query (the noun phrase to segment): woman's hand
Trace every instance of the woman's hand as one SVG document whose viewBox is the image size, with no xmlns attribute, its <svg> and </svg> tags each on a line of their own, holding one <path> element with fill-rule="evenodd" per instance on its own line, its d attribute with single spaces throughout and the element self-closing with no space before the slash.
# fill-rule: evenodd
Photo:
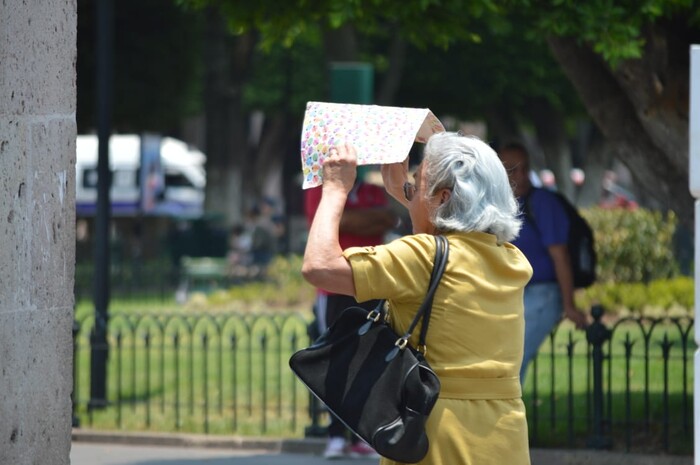
<svg viewBox="0 0 700 465">
<path fill-rule="evenodd" d="M 343 255 L 339 240 L 340 223 L 347 197 L 354 184 L 356 177 L 356 150 L 351 145 L 341 144 L 331 149 L 323 164 L 323 189 L 321 199 L 310 228 L 302 266 L 302 274 L 309 283 L 330 292 L 345 295 L 354 295 L 354 283 L 351 266 Z"/>
<path fill-rule="evenodd" d="M 325 159 L 323 163 L 323 189 L 324 195 L 328 192 L 339 192 L 347 195 L 354 185 L 357 174 L 356 170 L 357 162 L 357 157 L 356 150 L 352 145 L 346 144 L 340 144 L 330 149 L 329 154 Z"/>
<path fill-rule="evenodd" d="M 409 159 L 408 155 L 402 163 L 385 164 L 381 165 L 381 172 L 384 185 L 387 192 L 399 202 L 405 206 L 408 207 L 408 202 L 404 195 L 403 190 L 404 183 L 408 182 L 408 165 Z"/>
<path fill-rule="evenodd" d="M 586 315 L 573 306 L 569 308 L 565 308 L 564 316 L 570 320 L 575 324 L 576 329 L 585 329 L 588 325 L 588 323 Z"/>
</svg>

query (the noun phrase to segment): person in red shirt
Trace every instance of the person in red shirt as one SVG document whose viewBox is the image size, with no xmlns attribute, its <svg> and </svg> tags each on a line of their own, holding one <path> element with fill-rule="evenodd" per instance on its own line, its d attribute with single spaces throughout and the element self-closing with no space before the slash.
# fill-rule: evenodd
<svg viewBox="0 0 700 465">
<path fill-rule="evenodd" d="M 397 225 L 397 217 L 389 207 L 388 199 L 383 188 L 362 181 L 359 177 L 349 195 L 339 224 L 339 241 L 342 248 L 378 245 L 384 243 L 384 235 Z M 354 437 L 348 442 L 348 430 L 340 421 L 331 414 L 328 429 L 328 443 L 323 456 L 330 459 L 338 458 L 348 455 L 356 457 L 377 456 L 370 446 Z M 351 296 L 328 293 L 322 289 L 318 289 L 314 310 L 319 332 L 325 331 L 343 310 L 351 306 L 359 306 L 372 311 L 379 302 L 375 300 L 359 303 Z M 321 186 L 305 190 L 305 213 L 310 227 L 322 196 Z"/>
</svg>

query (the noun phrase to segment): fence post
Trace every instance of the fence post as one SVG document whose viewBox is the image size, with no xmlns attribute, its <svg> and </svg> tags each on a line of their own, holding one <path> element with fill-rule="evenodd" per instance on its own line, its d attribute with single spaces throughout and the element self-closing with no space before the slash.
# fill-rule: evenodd
<svg viewBox="0 0 700 465">
<path fill-rule="evenodd" d="M 305 437 L 324 437 L 327 433 L 327 428 L 320 425 L 320 416 L 323 412 L 324 409 L 319 400 L 309 391 L 309 413 L 311 420 L 311 424 L 304 429 Z M 318 322 L 315 317 L 307 326 L 307 333 L 310 341 L 314 341 L 321 335 L 318 327 Z"/>
<path fill-rule="evenodd" d="M 595 449 L 600 449 L 609 448 L 612 444 L 611 438 L 606 435 L 604 424 L 603 385 L 603 363 L 604 357 L 602 345 L 611 337 L 610 330 L 600 321 L 604 312 L 602 306 L 598 305 L 592 307 L 591 312 L 594 322 L 587 328 L 586 333 L 587 340 L 592 346 L 593 378 L 593 431 L 587 442 L 588 447 Z"/>
<path fill-rule="evenodd" d="M 80 323 L 76 320 L 74 320 L 72 329 L 73 349 L 73 388 L 71 393 L 72 409 L 72 427 L 75 428 L 80 427 L 80 420 L 77 414 L 77 401 L 78 403 L 77 391 L 79 384 L 78 374 L 79 372 L 78 339 L 78 335 L 80 331 Z"/>
</svg>

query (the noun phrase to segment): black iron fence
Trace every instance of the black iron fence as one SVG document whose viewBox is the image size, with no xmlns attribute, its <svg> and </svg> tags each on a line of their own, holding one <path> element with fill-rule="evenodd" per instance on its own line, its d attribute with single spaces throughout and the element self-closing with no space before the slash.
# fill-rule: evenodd
<svg viewBox="0 0 700 465">
<path fill-rule="evenodd" d="M 294 436 L 322 434 L 326 415 L 289 370 L 287 360 L 294 351 L 309 344 L 307 317 L 296 313 L 266 314 L 148 314 L 113 314 L 108 323 L 108 346 L 91 348 L 90 337 L 95 321 L 90 317 L 76 322 L 74 329 L 74 424 L 93 428 L 197 432 L 215 434 Z M 600 308 L 592 310 L 596 320 L 586 333 L 561 326 L 554 331 L 531 367 L 524 388 L 532 446 L 613 448 L 630 451 L 692 453 L 692 353 L 696 349 L 690 333 L 694 322 L 690 317 L 668 318 L 627 317 L 604 325 Z M 107 399 L 90 399 L 90 352 L 107 351 Z"/>
<path fill-rule="evenodd" d="M 603 309 L 595 306 L 591 312 L 596 321 L 584 332 L 558 327 L 542 347 L 525 382 L 524 397 L 527 406 L 531 443 L 540 446 L 611 448 L 627 451 L 691 454 L 693 433 L 693 387 L 692 354 L 696 347 L 692 337 L 693 319 L 689 317 L 625 317 L 603 324 Z"/>
<path fill-rule="evenodd" d="M 95 322 L 90 318 L 77 322 L 74 329 L 74 421 L 79 424 L 102 428 L 115 428 L 220 433 L 300 435 L 308 419 L 308 394 L 295 379 L 287 367 L 287 361 L 292 352 L 308 342 L 306 320 L 298 314 L 251 315 L 118 314 L 111 317 L 108 323 L 108 347 L 91 347 L 90 337 Z M 108 351 L 107 400 L 90 399 L 91 374 L 89 370 L 91 351 Z M 106 405 L 106 408 L 89 408 L 93 405 Z"/>
</svg>

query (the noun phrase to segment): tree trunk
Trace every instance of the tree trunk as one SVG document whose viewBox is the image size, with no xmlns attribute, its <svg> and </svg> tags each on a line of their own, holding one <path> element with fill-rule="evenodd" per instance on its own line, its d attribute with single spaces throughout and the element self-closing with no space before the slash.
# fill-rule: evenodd
<svg viewBox="0 0 700 465">
<path fill-rule="evenodd" d="M 227 227 L 243 220 L 243 198 L 248 189 L 245 173 L 248 165 L 247 140 L 247 118 L 242 109 L 241 104 L 242 87 L 245 82 L 255 41 L 251 34 L 234 38 L 229 35 L 221 15 L 217 9 L 211 8 L 207 10 L 207 31 L 205 53 L 205 86 L 206 148 L 207 159 L 206 166 L 207 176 L 205 210 L 208 214 L 222 215 Z"/>
<path fill-rule="evenodd" d="M 331 28 L 324 30 L 324 47 L 327 63 L 336 62 L 348 62 L 357 61 L 358 53 L 358 46 L 356 34 L 354 27 L 349 22 L 336 29 Z"/>
<path fill-rule="evenodd" d="M 294 155 L 287 152 L 288 133 L 290 129 L 286 112 L 279 112 L 266 118 L 254 163 L 254 172 L 255 186 L 254 191 L 264 196 L 271 197 L 279 201 L 283 201 L 283 186 L 282 173 L 285 157 Z M 297 164 L 301 167 L 301 161 Z"/>
<path fill-rule="evenodd" d="M 388 56 L 389 60 L 389 65 L 380 86 L 377 96 L 377 104 L 382 105 L 392 105 L 395 99 L 402 77 L 406 59 L 407 51 L 407 42 L 397 33 L 395 33 L 390 44 Z"/>
<path fill-rule="evenodd" d="M 598 129 L 591 122 L 587 122 L 583 127 L 579 127 L 577 138 L 581 151 L 585 156 L 582 160 L 581 167 L 585 174 L 585 180 L 582 186 L 576 188 L 575 202 L 578 207 L 588 207 L 596 205 L 600 202 L 603 185 L 602 181 L 606 170 L 610 168 L 613 157 L 613 152 L 610 146 Z"/>
<path fill-rule="evenodd" d="M 658 200 L 663 209 L 674 210 L 682 222 L 692 225 L 693 213 L 693 202 L 688 190 L 687 126 L 681 131 L 676 123 L 663 122 L 666 112 L 660 110 L 663 106 L 660 99 L 646 100 L 641 97 L 644 92 L 638 88 L 640 82 L 654 82 L 654 76 L 639 64 L 627 63 L 613 73 L 608 65 L 588 47 L 578 45 L 573 38 L 550 38 L 548 42 L 553 54 L 577 90 L 588 112 L 612 146 L 620 159 L 630 170 L 637 184 Z M 664 138 L 681 140 L 685 142 L 656 142 Z M 678 67 L 669 65 L 667 71 Z M 635 74 L 626 71 L 634 68 Z M 650 105 L 652 101 L 657 105 Z"/>
<path fill-rule="evenodd" d="M 519 125 L 510 105 L 505 104 L 492 106 L 485 116 L 487 127 L 488 139 L 495 149 L 499 150 L 501 146 L 513 142 L 522 142 L 522 136 Z"/>
<path fill-rule="evenodd" d="M 551 103 L 545 99 L 540 98 L 529 103 L 530 114 L 533 121 L 538 142 L 543 151 L 546 165 L 551 169 L 555 176 L 558 189 L 563 194 L 571 201 L 575 201 L 574 186 L 570 176 L 572 165 L 572 157 L 565 125 L 565 115 L 553 107 Z"/>
<path fill-rule="evenodd" d="M 233 186 L 239 186 L 239 174 L 234 171 L 227 154 L 228 142 L 226 138 L 227 130 L 230 124 L 231 99 L 227 92 L 228 49 L 226 43 L 226 32 L 225 25 L 218 15 L 215 9 L 210 8 L 206 14 L 205 61 L 204 107 L 205 115 L 205 144 L 207 181 L 205 195 L 205 212 L 210 213 L 222 213 L 226 211 L 226 205 L 232 205 L 241 194 L 235 191 Z"/>
<path fill-rule="evenodd" d="M 640 122 L 655 145 L 667 155 L 669 162 L 677 169 L 683 171 L 688 170 L 688 128 L 689 116 L 688 112 L 689 92 L 689 59 L 688 44 L 677 36 L 676 26 L 662 23 L 645 32 L 646 47 L 641 59 L 625 61 L 614 71 L 613 75 L 631 103 Z"/>
</svg>

